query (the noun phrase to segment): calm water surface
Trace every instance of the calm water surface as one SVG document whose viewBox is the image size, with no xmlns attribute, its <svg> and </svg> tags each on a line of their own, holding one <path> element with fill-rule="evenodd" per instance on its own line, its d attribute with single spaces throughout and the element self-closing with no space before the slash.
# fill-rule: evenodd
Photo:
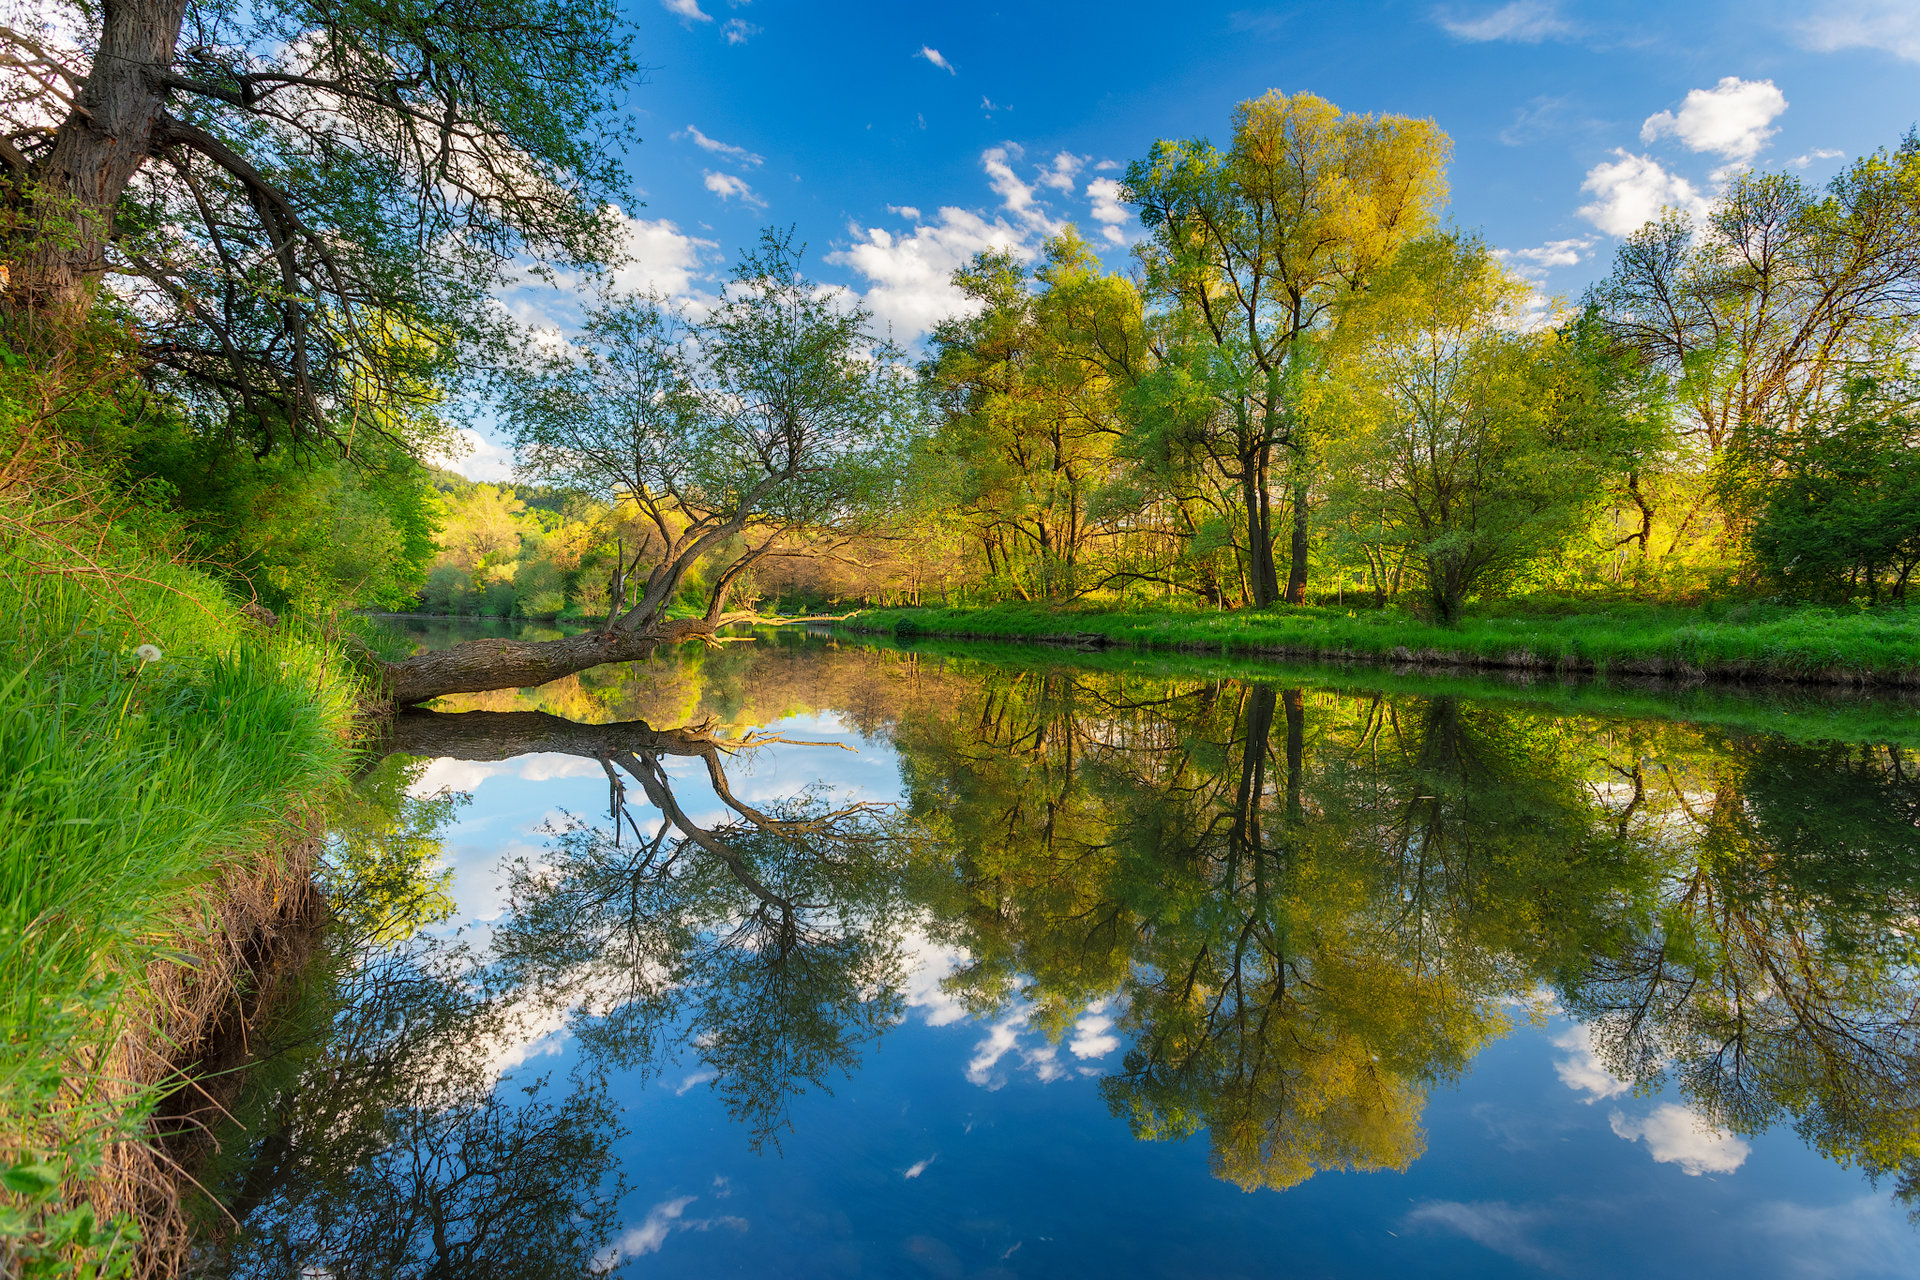
<svg viewBox="0 0 1920 1280">
<path fill-rule="evenodd" d="M 532 691 L 466 696 L 399 718 L 339 819 L 331 872 L 342 915 L 296 1000 L 273 1020 L 237 1130 L 208 1174 L 242 1225 L 210 1231 L 206 1270 L 242 1275 L 1021 1276 L 1912 1276 L 1920 1245 L 1900 1192 L 1920 1187 L 1920 981 L 1912 938 L 1920 892 L 1920 773 L 1901 741 L 1816 741 L 1461 685 L 1368 687 L 1363 675 L 1244 682 L 1194 668 L 1098 670 L 1063 656 L 900 653 L 790 635 L 597 672 Z M 460 639 L 458 628 L 418 628 L 422 644 Z"/>
</svg>

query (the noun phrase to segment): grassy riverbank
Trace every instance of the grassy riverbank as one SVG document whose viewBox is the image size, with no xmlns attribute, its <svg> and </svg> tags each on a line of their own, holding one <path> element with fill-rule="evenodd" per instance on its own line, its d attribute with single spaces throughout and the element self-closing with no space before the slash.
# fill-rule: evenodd
<svg viewBox="0 0 1920 1280">
<path fill-rule="evenodd" d="M 1443 627 L 1402 611 L 1295 608 L 1219 613 L 1064 610 L 1022 605 L 972 609 L 895 609 L 860 612 L 842 624 L 854 629 L 909 636 L 1048 641 L 1400 664 L 1822 683 L 1920 684 L 1920 611 L 1741 604 L 1693 608 L 1623 604 L 1588 610 L 1548 610 L 1470 617 L 1457 627 Z"/>
<path fill-rule="evenodd" d="M 128 1137 L 164 1091 L 169 1067 L 198 1031 L 193 1021 L 227 1006 L 249 917 L 275 911 L 284 887 L 304 881 L 313 807 L 347 773 L 355 681 L 339 650 L 292 625 L 269 629 L 242 616 L 211 578 L 145 553 L 115 531 L 33 533 L 30 513 L 6 510 L 0 530 L 0 688 L 0 1131 L 6 1138 L 0 1157 L 0 1274 L 76 1274 L 80 1258 L 114 1252 L 130 1231 L 128 1213 L 146 1195 Z"/>
</svg>

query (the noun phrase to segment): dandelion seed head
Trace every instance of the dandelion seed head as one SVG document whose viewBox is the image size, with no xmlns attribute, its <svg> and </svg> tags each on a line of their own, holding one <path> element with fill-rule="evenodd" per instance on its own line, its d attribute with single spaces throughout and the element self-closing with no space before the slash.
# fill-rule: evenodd
<svg viewBox="0 0 1920 1280">
<path fill-rule="evenodd" d="M 157 646 L 149 643 L 138 646 L 134 652 L 136 658 L 143 663 L 155 662 L 161 660 L 163 653 Z"/>
</svg>

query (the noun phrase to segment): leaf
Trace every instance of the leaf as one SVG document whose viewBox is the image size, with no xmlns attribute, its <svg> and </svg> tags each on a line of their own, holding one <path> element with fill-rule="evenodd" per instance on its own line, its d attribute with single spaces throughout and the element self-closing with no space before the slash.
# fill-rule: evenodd
<svg viewBox="0 0 1920 1280">
<path fill-rule="evenodd" d="M 35 1199 L 45 1198 L 59 1186 L 60 1176 L 57 1170 L 44 1163 L 22 1162 L 0 1173 L 0 1184 L 13 1193 Z"/>
</svg>

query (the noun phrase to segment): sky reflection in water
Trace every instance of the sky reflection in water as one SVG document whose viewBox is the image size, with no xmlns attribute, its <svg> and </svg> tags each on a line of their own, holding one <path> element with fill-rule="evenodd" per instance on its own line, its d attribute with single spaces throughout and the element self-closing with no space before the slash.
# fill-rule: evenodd
<svg viewBox="0 0 1920 1280">
<path fill-rule="evenodd" d="M 723 760 L 732 798 L 775 823 L 815 822 L 855 801 L 898 801 L 902 809 L 776 839 L 721 802 L 699 757 L 659 755 L 664 783 L 696 827 L 732 831 L 738 875 L 696 848 L 622 907 L 659 817 L 629 780 L 632 826 L 611 846 L 608 775 L 596 759 L 554 752 L 426 765 L 409 789 L 472 794 L 443 835 L 454 913 L 428 933 L 463 939 L 523 1014 L 465 1045 L 509 1098 L 534 1077 L 560 1092 L 599 1079 L 622 1131 L 599 1159 L 626 1180 L 593 1255 L 631 1275 L 1478 1275 L 1893 1276 L 1920 1270 L 1920 1241 L 1892 1191 L 1913 1159 L 1913 965 L 1885 927 L 1911 895 L 1912 803 L 1903 754 L 1806 745 L 1683 724 L 1557 715 L 1527 704 L 1075 671 L 1041 656 L 1026 670 L 790 641 L 508 695 L 475 695 L 465 708 L 549 711 L 580 723 L 761 725 L 794 739 Z M 1844 1159 L 1865 1152 L 1891 1169 L 1876 1188 Z M 1829 1045 L 1791 1023 L 1790 1008 L 1830 1030 Z M 1739 1033 L 1739 1074 L 1712 1049 Z M 823 797 L 805 812 L 782 807 L 812 787 Z"/>
</svg>

